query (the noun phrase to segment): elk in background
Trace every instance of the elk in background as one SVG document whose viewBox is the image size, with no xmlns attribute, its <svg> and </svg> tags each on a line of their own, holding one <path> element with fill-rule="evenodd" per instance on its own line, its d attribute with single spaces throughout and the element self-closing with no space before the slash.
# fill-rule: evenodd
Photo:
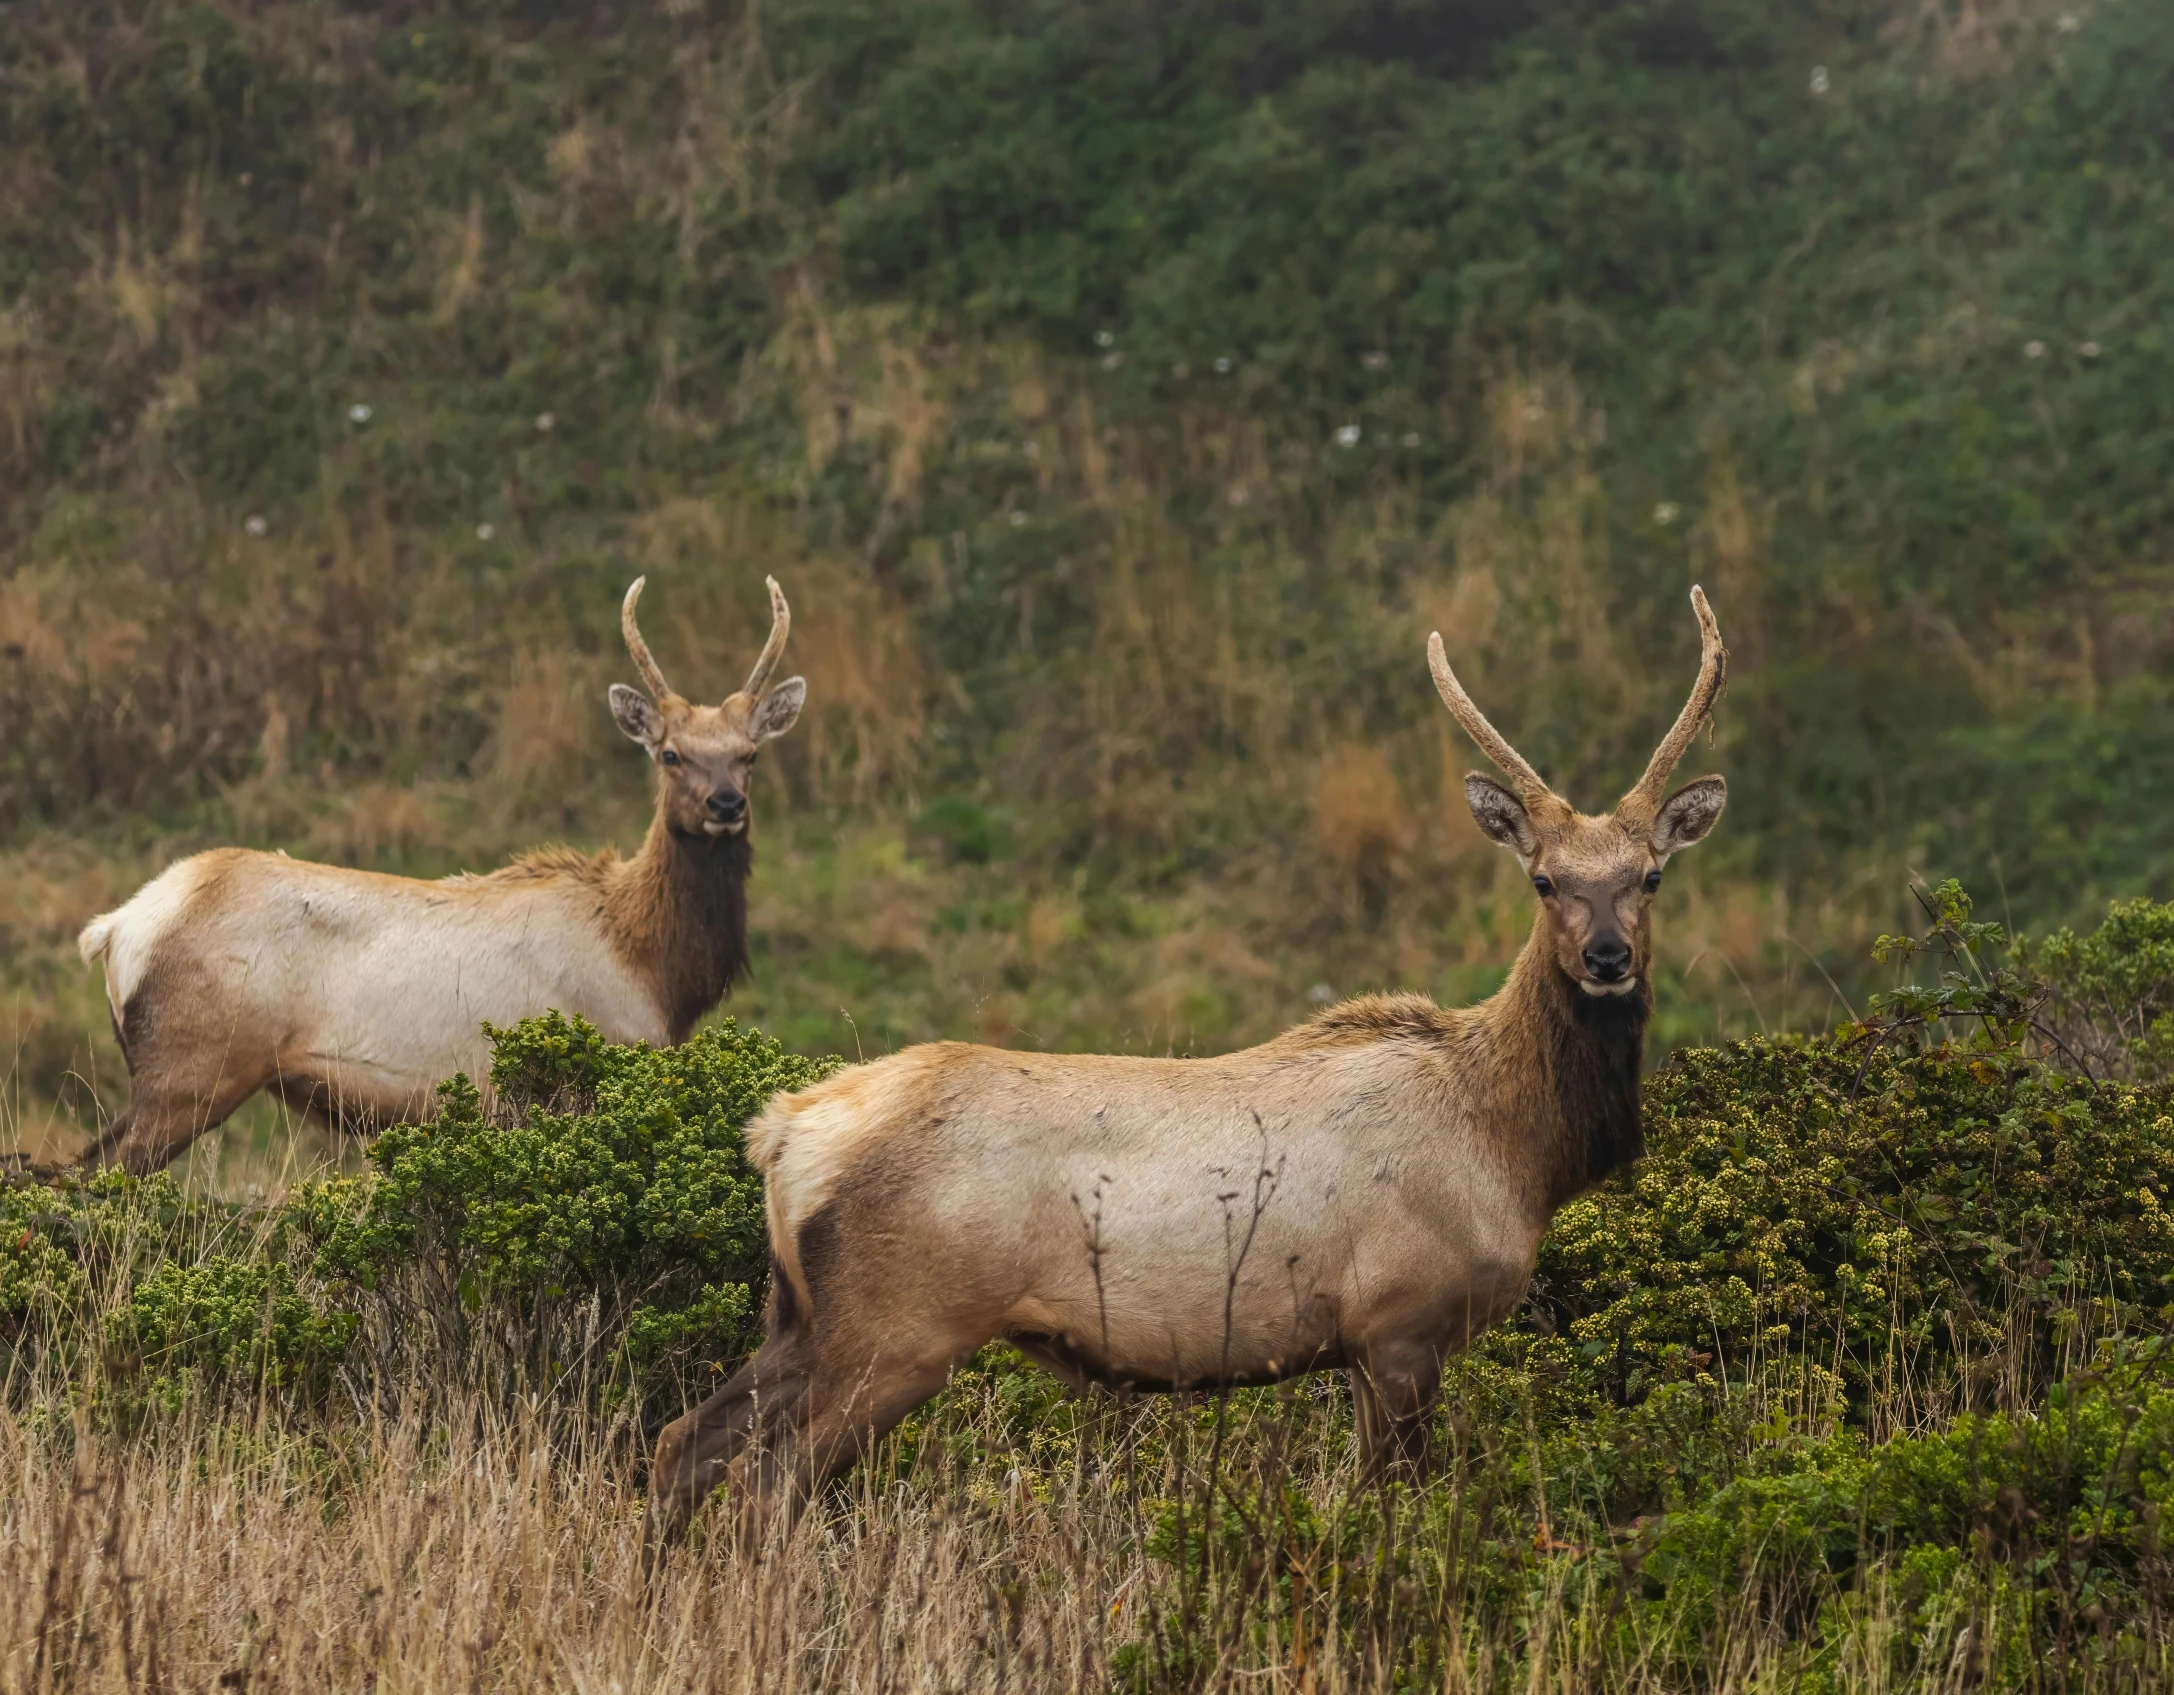
<svg viewBox="0 0 2174 1695">
<path fill-rule="evenodd" d="M 767 1340 L 737 1377 L 662 1433 L 651 1473 L 651 1545 L 677 1535 L 712 1488 L 733 1485 L 748 1529 L 777 1504 L 787 1509 L 932 1393 L 985 1342 L 1000 1337 L 1075 1384 L 1173 1390 L 1269 1383 L 1324 1367 L 1348 1370 L 1366 1468 L 1417 1462 L 1445 1360 L 1519 1301 L 1554 1211 L 1641 1152 L 1641 1046 L 1651 1010 L 1649 905 L 1671 856 L 1707 835 L 1726 803 L 1718 776 L 1663 792 L 1721 687 L 1727 656 L 1703 593 L 1692 590 L 1703 650 L 1697 685 L 1640 780 L 1607 815 L 1584 817 L 1554 793 L 1476 709 L 1432 636 L 1429 659 L 1443 701 L 1512 785 L 1471 774 L 1464 793 L 1481 830 L 1518 857 L 1540 900 L 1533 931 L 1502 991 L 1481 1006 L 1446 1011 L 1416 994 L 1353 999 L 1263 1046 L 1219 1058 L 1171 1059 L 1032 1054 L 950 1043 L 913 1047 L 770 1102 L 747 1136 L 765 1176 L 773 1268 Z"/>
<path fill-rule="evenodd" d="M 751 860 L 748 783 L 762 745 L 792 728 L 806 696 L 802 677 L 768 685 L 789 633 L 790 609 L 775 579 L 768 580 L 773 626 L 744 686 L 717 706 L 694 705 L 670 689 L 637 626 L 638 578 L 622 601 L 622 635 L 648 694 L 617 684 L 608 693 L 615 721 L 658 765 L 655 817 L 635 857 L 549 848 L 523 855 L 496 872 L 425 881 L 292 860 L 283 854 L 220 848 L 179 861 L 80 934 L 85 962 L 103 962 L 114 1028 L 131 1075 L 131 1102 L 82 1157 L 140 1173 L 162 1167 L 261 1088 L 341 1126 L 389 1122 L 423 1111 L 437 1082 L 457 1072 L 487 1079 L 491 1050 L 482 1029 L 554 1009 L 586 1019 L 611 1041 L 678 1044 L 746 968 L 746 882 Z"/>
</svg>

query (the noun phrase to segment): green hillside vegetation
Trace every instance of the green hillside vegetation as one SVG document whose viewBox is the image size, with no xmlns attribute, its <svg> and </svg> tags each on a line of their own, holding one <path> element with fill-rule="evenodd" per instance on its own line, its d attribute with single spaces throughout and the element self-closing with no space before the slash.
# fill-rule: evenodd
<svg viewBox="0 0 2174 1695">
<path fill-rule="evenodd" d="M 606 723 L 620 592 L 646 570 L 653 641 L 678 686 L 721 696 L 760 639 L 764 572 L 787 584 L 811 709 L 757 786 L 756 978 L 734 1005 L 805 1050 L 872 1051 L 941 1032 L 1024 1044 L 1199 1051 L 1262 1037 L 1304 1013 L 1309 990 L 1404 985 L 1463 1000 L 1496 982 L 1527 922 L 1513 867 L 1470 829 L 1453 783 L 1474 762 L 1427 686 L 1422 643 L 1437 626 L 1478 698 L 1551 779 L 1592 808 L 1627 785 L 1691 681 L 1690 581 L 1711 590 L 1735 659 L 1707 761 L 1733 784 L 1727 824 L 1663 898 L 1660 1042 L 1832 1024 L 1878 983 L 1864 947 L 1900 917 L 1908 876 L 1963 873 L 2026 927 L 2096 917 L 2109 896 L 2167 893 L 2174 408 L 2168 393 L 2174 41 L 2144 2 L 1978 4 L 1316 0 L 1276 8 L 825 0 L 649 7 L 31 4 L 0 32 L 0 946 L 21 1127 L 62 1142 L 121 1099 L 117 1058 L 71 932 L 175 853 L 225 840 L 433 875 L 552 838 L 632 844 L 643 807 L 639 758 Z"/>
</svg>

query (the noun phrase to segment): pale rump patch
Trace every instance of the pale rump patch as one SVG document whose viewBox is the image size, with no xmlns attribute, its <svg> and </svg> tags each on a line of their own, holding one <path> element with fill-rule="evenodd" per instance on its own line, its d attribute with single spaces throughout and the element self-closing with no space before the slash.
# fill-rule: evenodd
<svg viewBox="0 0 2174 1695">
<path fill-rule="evenodd" d="M 908 1050 L 843 1072 L 803 1090 L 775 1097 L 748 1127 L 745 1140 L 750 1160 L 764 1172 L 772 1255 L 805 1304 L 813 1306 L 797 1255 L 800 1230 L 828 1202 L 839 1180 L 871 1145 L 908 1128 L 938 1065 L 959 1044 L 937 1044 Z"/>
<path fill-rule="evenodd" d="M 79 935 L 79 951 L 86 964 L 104 963 L 108 998 L 116 1028 L 121 1028 L 126 1004 L 148 970 L 160 941 L 179 918 L 204 879 L 214 855 L 206 853 L 178 861 L 148 883 L 119 908 L 93 918 Z"/>
</svg>

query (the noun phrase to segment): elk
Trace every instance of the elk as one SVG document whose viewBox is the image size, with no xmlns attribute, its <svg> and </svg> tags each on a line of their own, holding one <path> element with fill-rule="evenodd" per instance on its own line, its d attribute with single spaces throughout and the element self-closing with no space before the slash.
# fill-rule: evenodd
<svg viewBox="0 0 2174 1695">
<path fill-rule="evenodd" d="M 1453 1011 L 1411 994 L 1354 998 L 1259 1047 L 1212 1059 L 1034 1054 L 952 1043 L 915 1046 L 773 1100 L 750 1126 L 746 1146 L 764 1173 L 772 1271 L 767 1339 L 735 1378 L 661 1433 L 651 1469 L 648 1533 L 653 1550 L 680 1534 L 712 1488 L 732 1488 L 743 1534 L 796 1510 L 812 1489 L 933 1393 L 983 1344 L 999 1337 L 1074 1385 L 1169 1391 L 1259 1385 L 1330 1367 L 1348 1372 L 1364 1468 L 1417 1468 L 1444 1361 L 1521 1299 L 1550 1219 L 1565 1202 L 1640 1155 L 1641 1046 L 1651 1009 L 1649 907 L 1670 857 L 1707 835 L 1726 803 L 1721 777 L 1663 790 L 1716 700 L 1727 656 L 1703 592 L 1691 591 L 1703 646 L 1697 684 L 1637 783 L 1608 815 L 1579 815 L 1481 715 L 1431 636 L 1429 665 L 1447 708 L 1510 782 L 1468 775 L 1464 795 L 1483 833 L 1516 855 L 1540 901 L 1532 932 L 1503 988 L 1486 1003 Z"/>
<path fill-rule="evenodd" d="M 695 705 L 671 690 L 639 630 L 635 611 L 646 579 L 636 579 L 621 604 L 622 635 L 647 694 L 615 683 L 607 697 L 617 724 L 657 765 L 655 813 L 641 849 L 630 859 L 551 847 L 519 856 L 496 872 L 426 881 L 293 860 L 283 854 L 221 848 L 180 860 L 80 933 L 84 961 L 103 964 L 113 1025 L 131 1076 L 131 1100 L 81 1158 L 138 1173 L 159 1169 L 262 1088 L 342 1128 L 392 1122 L 425 1109 L 437 1082 L 459 1071 L 484 1080 L 492 1054 L 483 1029 L 553 1009 L 587 1019 L 612 1041 L 678 1044 L 747 967 L 745 884 L 751 863 L 749 780 L 762 745 L 791 729 L 806 698 L 802 677 L 768 686 L 791 627 L 788 603 L 770 578 L 771 631 L 743 687 L 716 706 Z"/>
</svg>

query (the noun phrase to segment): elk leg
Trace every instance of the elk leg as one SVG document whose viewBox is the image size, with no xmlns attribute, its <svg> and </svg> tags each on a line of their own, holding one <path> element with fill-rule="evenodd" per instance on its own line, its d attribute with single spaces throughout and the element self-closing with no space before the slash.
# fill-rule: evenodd
<svg viewBox="0 0 2174 1695">
<path fill-rule="evenodd" d="M 849 1376 L 841 1371 L 814 1387 L 796 1410 L 798 1417 L 772 1441 L 744 1457 L 741 1464 L 747 1475 L 746 1508 L 748 1525 L 758 1531 L 782 1512 L 790 1523 L 828 1480 L 861 1460 L 911 1412 L 941 1390 L 951 1373 L 951 1361 L 943 1360 L 904 1371 L 865 1368 Z"/>
<path fill-rule="evenodd" d="M 198 1088 L 173 1080 L 154 1083 L 140 1073 L 133 1078 L 130 1103 L 78 1159 L 78 1167 L 117 1166 L 134 1176 L 148 1175 L 167 1166 L 204 1133 L 220 1125 L 265 1082 L 264 1077 L 213 1075 Z"/>
<path fill-rule="evenodd" d="M 766 1343 L 733 1380 L 661 1434 L 651 1475 L 651 1509 L 645 1539 L 652 1563 L 660 1547 L 680 1537 L 705 1498 L 723 1483 L 734 1486 L 733 1533 L 744 1551 L 753 1551 L 774 1526 L 788 1527 L 824 1482 L 851 1464 L 943 1385 L 951 1371 L 949 1358 L 904 1369 L 879 1363 L 868 1349 L 839 1350 L 828 1359 L 809 1360 L 816 1350 L 808 1338 L 790 1333 Z"/>
<path fill-rule="evenodd" d="M 1415 1482 L 1424 1476 L 1429 1448 L 1429 1415 L 1439 1386 L 1440 1366 L 1430 1359 L 1424 1362 L 1369 1361 L 1353 1365 L 1348 1374 L 1354 1401 L 1358 1454 L 1362 1475 L 1370 1482 L 1392 1477 Z"/>
<path fill-rule="evenodd" d="M 764 1442 L 807 1394 L 811 1375 L 804 1332 L 774 1333 L 730 1381 L 660 1433 L 651 1468 L 650 1505 L 644 1540 L 653 1560 L 658 1548 L 680 1538 L 701 1502 L 723 1481 L 728 1469 L 752 1443 Z"/>
</svg>

